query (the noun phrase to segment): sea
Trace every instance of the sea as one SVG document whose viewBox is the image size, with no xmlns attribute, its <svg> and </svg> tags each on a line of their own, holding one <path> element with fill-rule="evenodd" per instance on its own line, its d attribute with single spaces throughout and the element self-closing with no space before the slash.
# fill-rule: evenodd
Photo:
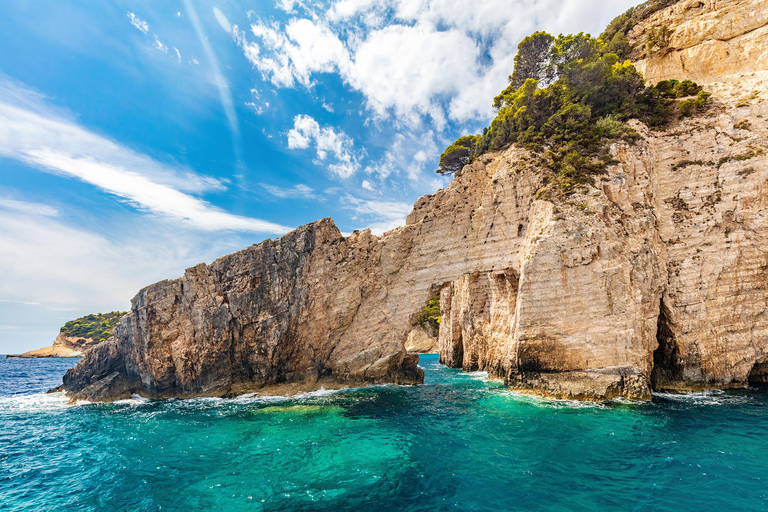
<svg viewBox="0 0 768 512">
<path fill-rule="evenodd" d="M 648 403 L 621 401 L 594 403 L 541 399 L 514 393 L 482 373 L 466 373 L 439 365 L 436 355 L 420 356 L 426 382 L 419 386 L 377 386 L 336 391 L 323 390 L 290 397 L 248 395 L 232 399 L 150 400 L 137 397 L 113 403 L 79 403 L 71 406 L 61 393 L 45 394 L 78 359 L 0 359 L 0 511 L 155 511 L 219 510 L 224 511 L 507 511 L 592 511 L 613 510 L 668 511 L 768 510 L 768 392 L 750 389 L 677 395 L 658 394 Z"/>
</svg>

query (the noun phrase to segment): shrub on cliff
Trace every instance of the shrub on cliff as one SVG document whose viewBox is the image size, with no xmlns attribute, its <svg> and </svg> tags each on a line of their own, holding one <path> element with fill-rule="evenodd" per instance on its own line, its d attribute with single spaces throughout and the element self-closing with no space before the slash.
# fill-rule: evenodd
<svg viewBox="0 0 768 512">
<path fill-rule="evenodd" d="M 621 59 L 625 59 L 630 58 L 634 47 L 629 41 L 627 36 L 631 29 L 639 23 L 658 11 L 675 3 L 680 0 L 650 0 L 631 8 L 627 11 L 613 19 L 599 38 L 606 44 L 606 50 L 617 55 Z M 651 36 L 650 40 L 657 39 L 659 35 L 664 36 L 664 34 L 657 34 Z M 647 37 L 646 45 L 650 42 Z"/>
<path fill-rule="evenodd" d="M 427 304 L 417 318 L 416 325 L 418 325 L 434 334 L 438 332 L 441 319 L 440 312 L 440 298 L 439 293 L 430 298 Z"/>
<path fill-rule="evenodd" d="M 126 314 L 125 312 L 118 312 L 117 311 L 104 314 L 90 314 L 68 322 L 59 331 L 66 336 L 88 338 L 98 341 L 104 341 L 112 335 L 112 330 L 122 316 Z"/>
</svg>

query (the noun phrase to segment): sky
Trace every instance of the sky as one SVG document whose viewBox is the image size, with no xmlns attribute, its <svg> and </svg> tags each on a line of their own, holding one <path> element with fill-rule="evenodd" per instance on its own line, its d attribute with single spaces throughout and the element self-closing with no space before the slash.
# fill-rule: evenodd
<svg viewBox="0 0 768 512">
<path fill-rule="evenodd" d="M 518 42 L 534 31 L 599 34 L 611 19 L 637 2 L 630 0 L 376 0 L 126 1 L 23 0 L 0 3 L 0 242 L 0 353 L 17 353 L 50 345 L 64 322 L 89 313 L 128 309 L 135 292 L 152 282 L 179 277 L 186 269 L 324 217 L 332 217 L 343 233 L 370 227 L 376 235 L 402 224 L 416 199 L 446 186 L 450 180 L 435 173 L 441 151 L 460 135 L 480 132 L 493 119 L 492 98 L 506 86 Z"/>
</svg>

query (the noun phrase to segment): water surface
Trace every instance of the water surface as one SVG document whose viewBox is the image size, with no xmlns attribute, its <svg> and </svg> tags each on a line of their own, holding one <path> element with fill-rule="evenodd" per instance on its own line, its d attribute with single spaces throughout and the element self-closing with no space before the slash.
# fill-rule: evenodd
<svg viewBox="0 0 768 512">
<path fill-rule="evenodd" d="M 62 373 L 78 359 L 0 359 L 0 510 L 169 510 L 212 509 L 233 511 L 362 510 L 768 510 L 768 393 L 752 390 L 702 393 L 688 396 L 659 395 L 649 404 L 614 402 L 600 405 L 537 399 L 515 394 L 480 374 L 469 374 L 439 366 L 435 355 L 421 356 L 426 384 L 415 387 L 385 386 L 336 392 L 318 392 L 290 398 L 252 397 L 156 401 L 136 399 L 114 403 L 67 406 L 64 396 L 41 392 L 60 383 Z"/>
</svg>

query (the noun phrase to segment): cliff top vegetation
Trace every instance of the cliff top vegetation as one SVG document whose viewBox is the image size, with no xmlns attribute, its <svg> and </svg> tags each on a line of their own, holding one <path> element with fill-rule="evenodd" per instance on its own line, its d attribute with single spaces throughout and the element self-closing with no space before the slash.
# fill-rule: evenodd
<svg viewBox="0 0 768 512">
<path fill-rule="evenodd" d="M 580 184 L 588 183 L 612 161 L 609 152 L 610 141 L 631 140 L 639 135 L 625 123 L 630 119 L 638 119 L 653 128 L 663 127 L 675 119 L 692 114 L 706 106 L 709 96 L 700 86 L 691 81 L 668 80 L 649 87 L 630 61 L 620 59 L 603 40 L 584 34 L 553 36 L 544 32 L 536 32 L 520 43 L 509 85 L 493 99 L 498 114 L 482 134 L 459 137 L 441 156 L 438 174 L 459 173 L 464 166 L 488 151 L 501 149 L 515 142 L 522 145 L 541 158 L 541 166 L 551 169 L 555 174 L 548 179 L 557 193 L 569 194 Z"/>
<path fill-rule="evenodd" d="M 649 17 L 656 12 L 675 3 L 680 0 L 649 0 L 632 8 L 613 19 L 599 38 L 605 43 L 607 51 L 614 53 L 621 59 L 630 58 L 638 43 L 632 44 L 628 38 L 628 34 L 636 25 Z M 669 27 L 657 27 L 649 34 L 649 39 L 645 43 L 650 43 L 651 49 L 655 46 L 663 47 L 664 41 L 669 35 Z"/>
<path fill-rule="evenodd" d="M 66 336 L 88 338 L 98 341 L 104 341 L 112 335 L 112 330 L 119 320 L 126 312 L 116 311 L 104 314 L 100 313 L 96 314 L 91 314 L 66 322 L 64 326 L 59 331 Z"/>
</svg>

